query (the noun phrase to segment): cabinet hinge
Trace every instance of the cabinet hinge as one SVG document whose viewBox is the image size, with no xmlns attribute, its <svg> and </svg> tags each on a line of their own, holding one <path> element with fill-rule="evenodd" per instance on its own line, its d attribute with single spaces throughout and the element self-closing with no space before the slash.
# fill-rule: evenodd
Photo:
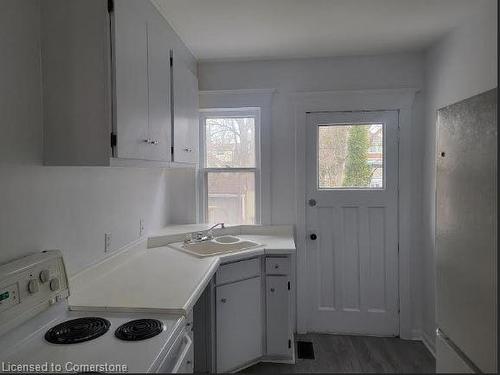
<svg viewBox="0 0 500 375">
<path fill-rule="evenodd" d="M 108 0 L 107 5 L 108 3 L 108 12 L 111 13 L 114 11 L 114 0 Z"/>
<path fill-rule="evenodd" d="M 170 63 L 170 66 L 173 67 L 173 50 L 170 50 L 170 61 L 169 59 Z"/>
<path fill-rule="evenodd" d="M 288 348 L 291 348 L 291 341 L 289 338 L 288 343 Z"/>
<path fill-rule="evenodd" d="M 289 280 L 288 282 L 288 290 L 292 289 L 291 288 L 291 285 Z"/>
<path fill-rule="evenodd" d="M 174 155 L 174 146 L 171 146 L 171 154 Z"/>
<path fill-rule="evenodd" d="M 112 148 L 117 146 L 117 136 L 116 134 L 112 132 L 110 135 L 110 144 Z"/>
</svg>

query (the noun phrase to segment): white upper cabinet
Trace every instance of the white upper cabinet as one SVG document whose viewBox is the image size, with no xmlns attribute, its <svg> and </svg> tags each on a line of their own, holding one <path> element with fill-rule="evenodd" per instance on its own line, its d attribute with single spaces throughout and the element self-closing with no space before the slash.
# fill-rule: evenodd
<svg viewBox="0 0 500 375">
<path fill-rule="evenodd" d="M 149 111 L 148 144 L 147 160 L 169 161 L 171 158 L 171 86 L 171 69 L 170 56 L 171 50 L 168 41 L 168 33 L 163 20 L 159 14 L 155 11 L 148 23 L 148 81 L 149 93 L 148 97 L 149 107 Z"/>
<path fill-rule="evenodd" d="M 172 158 L 172 146 L 178 144 L 172 141 L 172 120 L 179 118 L 194 118 L 198 112 L 198 93 L 196 77 L 189 68 L 195 66 L 194 58 L 155 7 L 150 1 L 124 0 L 52 0 L 42 2 L 42 56 L 44 123 L 44 163 L 51 165 L 113 165 L 132 160 L 143 160 L 169 163 Z M 178 103 L 179 116 L 175 117 L 171 53 L 178 50 L 184 58 L 176 67 L 182 76 L 177 84 L 179 90 Z M 195 155 L 197 148 L 197 131 L 196 142 L 180 131 L 180 143 L 193 151 L 185 153 Z M 178 126 L 183 130 L 188 125 Z M 187 79 L 187 70 L 191 75 Z"/>
<path fill-rule="evenodd" d="M 117 136 L 116 156 L 120 158 L 137 159 L 146 159 L 152 145 L 145 141 L 149 138 L 149 100 L 148 37 L 148 17 L 142 6 L 141 2 L 127 1 L 115 1 L 113 17 L 113 61 L 115 77 L 115 115 L 113 129 Z"/>
<path fill-rule="evenodd" d="M 110 29 L 106 0 L 51 0 L 41 2 L 41 40 L 44 141 L 44 163 L 51 165 L 108 165 L 111 157 L 110 137 L 112 119 L 111 102 Z"/>
<path fill-rule="evenodd" d="M 198 163 L 199 133 L 199 114 L 198 109 L 199 105 L 198 100 L 198 79 L 191 71 L 185 61 L 177 55 L 174 50 L 173 57 L 173 109 L 174 107 L 173 134 L 174 139 L 173 146 L 173 161 L 184 163 Z"/>
</svg>

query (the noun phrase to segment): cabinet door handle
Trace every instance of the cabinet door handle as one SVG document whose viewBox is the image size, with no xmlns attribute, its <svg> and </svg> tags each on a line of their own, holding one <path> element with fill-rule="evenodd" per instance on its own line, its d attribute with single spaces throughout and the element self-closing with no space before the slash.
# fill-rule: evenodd
<svg viewBox="0 0 500 375">
<path fill-rule="evenodd" d="M 190 148 L 184 148 L 183 151 L 188 152 L 192 152 L 192 149 Z"/>
<path fill-rule="evenodd" d="M 271 288 L 270 290 L 271 292 L 275 292 L 275 288 Z"/>
<path fill-rule="evenodd" d="M 149 144 L 151 145 L 155 145 L 159 144 L 159 141 L 157 140 L 149 139 L 145 139 L 144 142 Z"/>
<path fill-rule="evenodd" d="M 222 298 L 220 301 L 222 302 L 220 303 L 226 303 L 227 301 L 227 299 L 226 298 Z"/>
<path fill-rule="evenodd" d="M 274 268 L 277 269 L 279 268 L 279 265 L 277 264 L 275 264 Z"/>
</svg>

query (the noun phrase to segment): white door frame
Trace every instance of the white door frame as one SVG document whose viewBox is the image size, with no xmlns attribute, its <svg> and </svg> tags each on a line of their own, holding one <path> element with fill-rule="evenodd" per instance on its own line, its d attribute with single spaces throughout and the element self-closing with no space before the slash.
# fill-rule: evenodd
<svg viewBox="0 0 500 375">
<path fill-rule="evenodd" d="M 411 200 L 411 185 L 412 167 L 411 142 L 412 107 L 417 89 L 410 88 L 406 89 L 351 90 L 320 92 L 302 92 L 291 94 L 290 101 L 292 103 L 291 120 L 295 127 L 295 186 L 296 208 L 297 280 L 297 332 L 306 333 L 309 328 L 310 309 L 312 308 L 311 294 L 307 292 L 307 280 L 308 260 L 306 249 L 306 138 L 306 112 L 335 111 L 392 110 L 399 110 L 399 200 L 398 204 L 399 242 L 399 295 L 400 317 L 399 330 L 401 338 L 412 339 L 412 331 L 410 291 L 410 261 L 411 245 L 410 238 Z"/>
</svg>

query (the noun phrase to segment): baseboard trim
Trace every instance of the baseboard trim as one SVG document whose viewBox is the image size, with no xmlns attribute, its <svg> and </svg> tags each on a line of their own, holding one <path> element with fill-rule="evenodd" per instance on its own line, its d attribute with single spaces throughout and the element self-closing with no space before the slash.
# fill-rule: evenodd
<svg viewBox="0 0 500 375">
<path fill-rule="evenodd" d="M 422 341 L 432 355 L 436 358 L 435 344 L 435 340 L 429 335 L 425 332 L 422 332 L 421 338 L 422 336 Z"/>
<path fill-rule="evenodd" d="M 433 356 L 436 357 L 435 346 L 435 340 L 432 339 L 432 336 L 424 332 L 419 329 L 413 329 L 412 332 L 412 340 L 421 341 L 426 347 Z"/>
</svg>

